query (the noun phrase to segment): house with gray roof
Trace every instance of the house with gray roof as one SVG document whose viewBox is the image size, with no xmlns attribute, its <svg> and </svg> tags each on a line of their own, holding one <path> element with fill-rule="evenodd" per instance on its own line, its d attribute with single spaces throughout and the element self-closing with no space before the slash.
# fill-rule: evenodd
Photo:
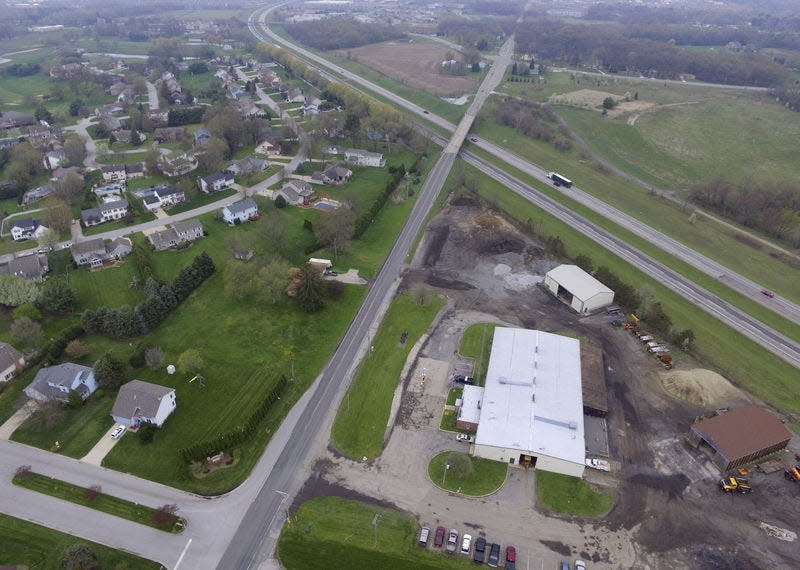
<svg viewBox="0 0 800 570">
<path fill-rule="evenodd" d="M 14 258 L 8 261 L 6 265 L 0 266 L 0 274 L 7 274 L 17 276 L 30 281 L 41 283 L 44 279 L 46 274 L 49 270 L 47 255 L 43 254 L 32 254 Z"/>
<path fill-rule="evenodd" d="M 327 184 L 336 185 L 342 185 L 349 181 L 353 173 L 347 168 L 341 165 L 330 165 L 321 174 L 322 181 Z"/>
<path fill-rule="evenodd" d="M 22 201 L 22 205 L 24 206 L 39 200 L 56 191 L 55 185 L 47 184 L 36 188 L 28 190 L 23 194 Z"/>
<path fill-rule="evenodd" d="M 234 178 L 232 174 L 224 173 L 215 173 L 201 178 L 199 179 L 201 191 L 208 194 L 209 193 L 217 192 L 229 187 L 234 184 Z"/>
<path fill-rule="evenodd" d="M 0 342 L 0 384 L 8 381 L 13 378 L 17 371 L 24 367 L 25 363 L 24 356 L 15 348 L 8 343 Z"/>
<path fill-rule="evenodd" d="M 344 150 L 345 161 L 358 166 L 383 167 L 385 166 L 385 160 L 381 153 L 372 152 L 361 149 L 351 149 L 353 148 Z"/>
<path fill-rule="evenodd" d="M 239 160 L 235 160 L 227 167 L 226 171 L 231 174 L 236 175 L 242 175 L 246 176 L 267 170 L 270 165 L 268 161 L 263 159 L 257 158 L 253 156 L 249 156 Z"/>
<path fill-rule="evenodd" d="M 45 226 L 41 225 L 40 220 L 27 218 L 15 220 L 10 223 L 10 233 L 14 241 L 20 241 L 34 238 L 38 238 L 49 230 Z"/>
<path fill-rule="evenodd" d="M 97 238 L 74 243 L 70 248 L 73 259 L 77 266 L 82 266 L 87 265 L 93 268 L 98 268 L 102 266 L 105 261 L 114 259 L 118 260 L 130 254 L 132 250 L 132 242 L 127 238 L 121 237 L 107 243 L 101 238 Z"/>
<path fill-rule="evenodd" d="M 286 182 L 281 189 L 274 192 L 273 197 L 276 200 L 278 196 L 282 196 L 287 203 L 293 205 L 304 205 L 310 202 L 314 195 L 314 192 L 310 183 L 300 180 L 293 179 Z"/>
<path fill-rule="evenodd" d="M 84 400 L 97 390 L 98 385 L 92 368 L 72 363 L 63 363 L 63 364 L 46 367 L 40 369 L 31 383 L 24 391 L 27 396 L 42 403 L 52 401 L 68 402 L 71 390 L 77 392 Z"/>
<path fill-rule="evenodd" d="M 222 210 L 223 219 L 230 225 L 234 225 L 237 220 L 241 223 L 247 221 L 258 214 L 258 207 L 255 201 L 250 197 L 225 207 Z"/>
<path fill-rule="evenodd" d="M 184 222 L 175 222 L 172 227 L 161 231 L 154 232 L 148 235 L 148 240 L 153 246 L 156 251 L 161 251 L 169 248 L 176 247 L 181 243 L 194 241 L 204 235 L 202 224 L 197 219 Z"/>
<path fill-rule="evenodd" d="M 129 204 L 127 199 L 122 199 L 104 203 L 95 208 L 86 209 L 81 211 L 81 218 L 84 226 L 88 227 L 98 225 L 107 222 L 122 219 L 128 212 L 128 208 Z"/>
<path fill-rule="evenodd" d="M 174 389 L 138 380 L 133 380 L 121 386 L 111 412 L 111 415 L 115 422 L 130 427 L 137 427 L 144 423 L 150 423 L 160 427 L 176 407 L 176 397 Z"/>
</svg>

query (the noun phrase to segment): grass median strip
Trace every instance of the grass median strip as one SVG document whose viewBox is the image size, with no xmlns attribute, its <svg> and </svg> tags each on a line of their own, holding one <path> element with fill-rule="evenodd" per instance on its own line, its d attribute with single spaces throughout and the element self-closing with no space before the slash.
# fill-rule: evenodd
<svg viewBox="0 0 800 570">
<path fill-rule="evenodd" d="M 615 500 L 612 494 L 595 490 L 592 486 L 581 479 L 560 474 L 538 470 L 536 474 L 536 487 L 538 500 L 541 505 L 553 511 L 572 515 L 585 516 L 599 516 L 609 511 Z"/>
<path fill-rule="evenodd" d="M 353 458 L 374 458 L 380 453 L 389 416 L 394 393 L 408 355 L 414 345 L 431 324 L 444 301 L 428 290 L 398 295 L 392 303 L 372 343 L 372 349 L 364 359 L 339 409 L 333 429 L 333 443 L 341 452 Z"/>
<path fill-rule="evenodd" d="M 86 488 L 33 472 L 28 469 L 20 468 L 12 480 L 14 484 L 31 490 L 93 509 L 167 532 L 178 533 L 182 531 L 185 526 L 185 520 L 175 514 L 171 507 L 167 505 L 155 509 L 102 493 L 99 487 Z"/>
</svg>

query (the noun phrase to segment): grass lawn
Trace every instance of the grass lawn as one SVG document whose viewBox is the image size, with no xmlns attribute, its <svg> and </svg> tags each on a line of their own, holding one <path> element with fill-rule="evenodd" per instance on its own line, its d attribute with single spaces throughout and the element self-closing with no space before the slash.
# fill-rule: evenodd
<svg viewBox="0 0 800 570">
<path fill-rule="evenodd" d="M 461 430 L 456 426 L 457 414 L 456 410 L 444 409 L 443 412 L 442 418 L 440 422 L 440 429 L 444 431 L 454 432 L 458 433 L 460 432 L 467 433 L 463 430 Z"/>
<path fill-rule="evenodd" d="M 469 177 L 475 177 L 479 182 L 479 195 L 524 226 L 529 219 L 541 233 L 562 238 L 569 256 L 587 255 L 593 259 L 596 266 L 604 265 L 636 288 L 648 286 L 662 305 L 676 327 L 692 329 L 696 336 L 691 353 L 706 366 L 719 372 L 741 387 L 782 410 L 800 412 L 800 371 L 713 318 L 647 275 L 639 271 L 565 224 L 463 163 L 457 163 L 460 168 L 466 168 Z M 459 172 L 455 169 L 447 187 L 452 187 Z M 675 357 L 679 362 L 681 357 L 678 352 Z"/>
<path fill-rule="evenodd" d="M 190 210 L 218 201 L 235 194 L 237 190 L 233 188 L 228 188 L 219 192 L 208 194 L 201 192 L 195 193 L 189 201 L 170 207 L 167 211 L 168 215 L 172 215 Z"/>
<path fill-rule="evenodd" d="M 406 293 L 395 297 L 373 341 L 374 351 L 364 359 L 337 414 L 332 433 L 333 444 L 343 453 L 353 458 L 375 458 L 381 451 L 393 396 L 408 355 L 412 347 L 428 328 L 444 302 L 436 296 L 428 306 L 420 306 Z M 401 345 L 399 339 L 404 331 L 408 332 L 407 342 Z"/>
<path fill-rule="evenodd" d="M 448 396 L 446 402 L 447 405 L 455 405 L 456 400 L 460 398 L 463 394 L 463 388 L 457 387 L 449 389 Z"/>
<path fill-rule="evenodd" d="M 438 487 L 467 496 L 484 496 L 495 492 L 504 484 L 508 467 L 505 463 L 471 456 L 461 452 L 444 451 L 438 454 L 431 459 L 428 466 L 428 474 L 432 482 Z M 456 475 L 452 468 L 446 468 L 452 460 L 452 454 L 457 454 L 466 458 L 471 463 L 471 472 L 465 476 Z"/>
<path fill-rule="evenodd" d="M 334 497 L 314 498 L 302 504 L 283 529 L 278 543 L 277 550 L 281 563 L 288 570 L 329 570 L 334 560 L 337 567 L 358 570 L 381 568 L 396 570 L 424 570 L 466 568 L 472 567 L 474 563 L 466 556 L 447 556 L 442 549 L 420 548 L 416 543 L 419 526 L 412 517 L 399 511 Z"/>
<path fill-rule="evenodd" d="M 61 568 L 62 555 L 67 548 L 76 544 L 87 545 L 99 557 L 99 567 L 120 570 L 157 570 L 161 568 L 160 564 L 136 556 L 131 554 L 88 541 L 16 518 L 0 514 L 0 565 L 10 565 L 17 568 Z"/>
<path fill-rule="evenodd" d="M 470 326 L 463 332 L 460 343 L 459 350 L 459 354 L 465 357 L 474 359 L 473 374 L 476 380 L 476 384 L 480 386 L 484 385 L 493 340 L 494 330 L 497 325 L 489 323 L 478 323 Z"/>
<path fill-rule="evenodd" d="M 102 492 L 92 500 L 88 499 L 86 488 L 36 473 L 31 472 L 26 475 L 16 475 L 11 481 L 16 485 L 74 503 L 167 532 L 182 532 L 185 525 L 179 523 L 180 518 L 172 514 L 165 518 L 165 524 L 157 524 L 152 520 L 157 510 L 152 508 L 115 497 Z"/>
<path fill-rule="evenodd" d="M 147 152 L 145 148 L 142 152 L 121 154 L 98 154 L 96 161 L 101 164 L 111 165 L 114 164 L 135 164 L 144 161 Z"/>
<path fill-rule="evenodd" d="M 553 511 L 572 515 L 585 516 L 599 516 L 609 511 L 614 503 L 614 498 L 613 494 L 596 490 L 582 479 L 545 471 L 536 470 L 536 489 L 538 502 L 546 508 Z"/>
</svg>

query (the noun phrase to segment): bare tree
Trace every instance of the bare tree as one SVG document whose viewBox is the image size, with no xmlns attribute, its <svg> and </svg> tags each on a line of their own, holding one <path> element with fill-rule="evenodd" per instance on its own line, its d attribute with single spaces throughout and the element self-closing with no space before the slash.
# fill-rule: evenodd
<svg viewBox="0 0 800 570">
<path fill-rule="evenodd" d="M 85 496 L 86 500 L 90 502 L 94 502 L 101 495 L 102 489 L 100 485 L 94 485 L 89 487 L 85 491 Z"/>
<path fill-rule="evenodd" d="M 164 504 L 157 508 L 153 515 L 152 520 L 153 524 L 164 527 L 165 526 L 174 524 L 176 522 L 178 507 L 176 504 Z"/>
<path fill-rule="evenodd" d="M 355 226 L 355 214 L 350 208 L 341 208 L 330 214 L 320 216 L 314 225 L 314 233 L 319 243 L 332 249 L 334 257 L 347 250 L 353 235 Z"/>
<path fill-rule="evenodd" d="M 28 317 L 20 317 L 11 324 L 10 330 L 12 338 L 24 345 L 33 348 L 37 346 L 42 336 L 42 330 L 39 324 Z"/>
</svg>

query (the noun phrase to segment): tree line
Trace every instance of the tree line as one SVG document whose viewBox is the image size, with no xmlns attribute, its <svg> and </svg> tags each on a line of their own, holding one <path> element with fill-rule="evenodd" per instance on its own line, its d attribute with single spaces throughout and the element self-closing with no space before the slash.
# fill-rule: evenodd
<svg viewBox="0 0 800 570">
<path fill-rule="evenodd" d="M 437 25 L 437 35 L 452 37 L 460 44 L 465 47 L 474 47 L 482 51 L 493 48 L 496 44 L 496 39 L 513 31 L 514 25 L 513 20 L 507 19 L 478 19 L 459 17 L 443 17 Z"/>
<path fill-rule="evenodd" d="M 389 25 L 364 23 L 350 18 L 337 18 L 298 23 L 292 23 L 288 22 L 284 24 L 286 31 L 299 42 L 317 49 L 326 50 L 347 49 L 380 42 L 406 38 L 405 33 L 399 29 Z"/>
<path fill-rule="evenodd" d="M 756 53 L 731 53 L 716 51 L 697 51 L 647 39 L 626 37 L 618 28 L 569 24 L 543 20 L 534 22 L 526 22 L 518 27 L 516 34 L 516 48 L 518 53 L 536 54 L 538 58 L 563 62 L 575 66 L 598 66 L 612 72 L 626 71 L 663 79 L 675 79 L 684 74 L 692 74 L 699 80 L 713 83 L 736 84 L 770 87 L 783 85 L 789 79 L 789 70 L 765 55 Z"/>
<path fill-rule="evenodd" d="M 800 247 L 800 188 L 787 182 L 776 184 L 765 184 L 752 181 L 735 182 L 721 178 L 715 178 L 709 181 L 692 186 L 689 190 L 689 197 L 695 203 L 708 208 L 734 220 L 747 227 L 753 228 L 789 244 L 793 247 Z"/>
<path fill-rule="evenodd" d="M 492 111 L 493 117 L 497 123 L 512 128 L 528 137 L 548 143 L 552 142 L 558 150 L 567 151 L 573 147 L 570 139 L 554 126 L 558 123 L 556 116 L 549 106 L 534 102 L 507 97 L 496 104 Z"/>
</svg>

